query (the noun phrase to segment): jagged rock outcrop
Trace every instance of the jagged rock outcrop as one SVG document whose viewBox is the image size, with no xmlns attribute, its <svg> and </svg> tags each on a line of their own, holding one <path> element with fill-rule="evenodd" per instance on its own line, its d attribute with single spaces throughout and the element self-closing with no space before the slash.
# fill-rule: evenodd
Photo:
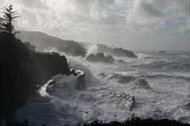
<svg viewBox="0 0 190 126">
<path fill-rule="evenodd" d="M 45 82 L 51 77 L 58 74 L 63 74 L 63 75 L 67 74 L 68 75 L 70 73 L 69 68 L 66 57 L 64 56 L 59 55 L 61 54 L 55 53 L 37 53 L 35 52 L 31 54 L 31 59 L 34 65 L 34 67 L 38 76 L 39 77 L 36 77 L 38 83 L 43 84 Z"/>
<path fill-rule="evenodd" d="M 69 74 L 69 67 L 65 56 L 60 56 L 59 54 L 55 53 L 49 54 L 41 53 L 37 53 L 27 48 L 28 47 L 19 40 L 14 37 L 10 36 L 0 36 L 0 98 L 1 102 L 0 107 L 0 120 L 3 116 L 5 119 L 8 115 L 13 114 L 14 111 L 18 108 L 24 105 L 27 100 L 36 90 L 37 89 L 36 84 L 44 84 L 42 83 L 46 81 L 52 76 L 58 74 Z"/>
<path fill-rule="evenodd" d="M 88 55 L 86 59 L 89 61 L 93 62 L 97 62 L 110 63 L 114 63 L 115 60 L 114 59 L 112 56 L 103 54 L 104 53 L 98 53 L 96 54 L 90 54 L 89 57 Z"/>
<path fill-rule="evenodd" d="M 134 55 L 136 54 L 131 51 L 121 48 L 113 47 L 109 47 L 105 45 L 101 44 L 99 44 L 97 45 L 98 51 L 99 52 L 101 52 L 109 54 L 115 56 L 120 56 L 125 57 L 136 58 L 137 56 L 138 55 Z"/>
</svg>

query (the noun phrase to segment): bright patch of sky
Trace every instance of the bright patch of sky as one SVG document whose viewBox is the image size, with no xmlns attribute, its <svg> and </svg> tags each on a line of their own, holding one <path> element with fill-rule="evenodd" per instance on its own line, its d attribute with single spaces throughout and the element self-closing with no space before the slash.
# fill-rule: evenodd
<svg viewBox="0 0 190 126">
<path fill-rule="evenodd" d="M 13 4 L 15 8 L 22 16 L 17 22 L 17 28 L 20 30 L 32 30 L 44 32 L 52 35 L 60 37 L 64 39 L 70 39 L 80 41 L 95 43 L 103 43 L 111 45 L 118 45 L 129 49 L 140 50 L 190 50 L 190 35 L 189 31 L 190 27 L 190 0 L 60 0 L 0 0 L 0 8 L 8 4 Z"/>
</svg>

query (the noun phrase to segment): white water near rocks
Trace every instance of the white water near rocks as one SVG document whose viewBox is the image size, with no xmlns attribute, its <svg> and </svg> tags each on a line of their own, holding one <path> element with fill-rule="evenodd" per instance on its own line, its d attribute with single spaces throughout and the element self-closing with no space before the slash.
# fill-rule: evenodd
<svg viewBox="0 0 190 126">
<path fill-rule="evenodd" d="M 67 57 L 70 65 L 72 68 L 81 70 L 85 72 L 85 85 L 83 89 L 78 89 L 77 86 L 79 83 L 77 77 L 72 75 L 68 76 L 57 75 L 50 80 L 40 88 L 37 95 L 30 99 L 25 106 L 17 111 L 17 116 L 18 120 L 26 119 L 30 121 L 32 126 L 39 126 L 44 123 L 50 126 L 70 125 L 72 126 L 80 123 L 89 122 L 97 119 L 107 121 L 124 121 L 132 115 L 144 118 L 162 118 L 175 119 L 184 122 L 190 123 L 190 53 L 166 54 L 139 54 L 138 58 L 130 59 L 132 58 L 114 57 L 116 60 L 114 64 L 94 63 L 86 61 L 85 58 L 77 57 Z M 121 59 L 125 62 L 118 62 L 116 61 Z"/>
</svg>

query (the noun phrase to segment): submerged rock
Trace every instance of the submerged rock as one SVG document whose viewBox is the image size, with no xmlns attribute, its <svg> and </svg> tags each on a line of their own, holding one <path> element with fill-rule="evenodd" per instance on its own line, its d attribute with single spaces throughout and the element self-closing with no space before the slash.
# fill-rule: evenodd
<svg viewBox="0 0 190 126">
<path fill-rule="evenodd" d="M 115 79 L 118 83 L 123 84 L 125 84 L 136 80 L 137 79 L 133 76 L 129 76 L 120 74 L 114 74 L 108 79 L 111 80 Z"/>
<path fill-rule="evenodd" d="M 133 83 L 134 87 L 134 88 L 138 88 L 151 89 L 150 85 L 148 83 L 145 79 L 138 79 Z"/>
</svg>

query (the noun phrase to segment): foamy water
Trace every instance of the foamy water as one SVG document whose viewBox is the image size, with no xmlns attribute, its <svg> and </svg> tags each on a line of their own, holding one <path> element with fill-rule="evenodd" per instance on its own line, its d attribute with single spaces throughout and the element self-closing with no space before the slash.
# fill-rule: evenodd
<svg viewBox="0 0 190 126">
<path fill-rule="evenodd" d="M 68 57 L 69 64 L 73 68 L 81 70 L 86 73 L 85 79 L 86 81 L 84 89 L 77 89 L 78 81 L 75 76 L 66 76 L 58 75 L 54 77 L 54 86 L 50 88 L 49 84 L 53 81 L 51 80 L 38 90 L 40 93 L 29 100 L 27 105 L 17 111 L 17 116 L 18 120 L 27 119 L 30 121 L 32 126 L 36 126 L 45 123 L 49 126 L 71 125 L 75 125 L 79 123 L 89 122 L 98 119 L 105 121 L 124 121 L 132 115 L 144 118 L 162 118 L 175 119 L 184 122 L 190 123 L 190 92 L 189 94 L 190 86 L 190 55 L 186 54 L 139 54 L 139 57 L 134 59 L 117 57 L 114 59 L 121 59 L 126 62 L 121 63 L 117 61 L 113 64 L 94 63 L 86 61 L 84 58 L 78 57 Z"/>
</svg>

